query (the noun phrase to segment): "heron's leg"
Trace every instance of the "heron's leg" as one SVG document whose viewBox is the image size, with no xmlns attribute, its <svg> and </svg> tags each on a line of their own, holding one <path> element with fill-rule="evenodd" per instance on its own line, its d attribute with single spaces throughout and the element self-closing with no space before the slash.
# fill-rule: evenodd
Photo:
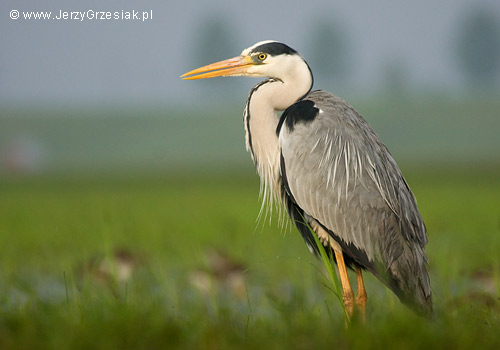
<svg viewBox="0 0 500 350">
<path fill-rule="evenodd" d="M 337 265 L 342 286 L 343 297 L 343 301 L 347 316 L 350 319 L 353 313 L 354 305 L 354 296 L 350 282 L 348 276 L 346 267 L 343 256 L 342 249 L 330 236 L 314 219 L 310 219 L 309 223 L 318 236 L 321 242 L 325 245 L 329 244 L 332 248 L 334 252 L 336 259 Z"/>
<path fill-rule="evenodd" d="M 367 294 L 364 285 L 362 273 L 362 271 L 360 267 L 356 267 L 357 288 L 356 305 L 359 311 L 361 318 L 362 322 L 366 322 L 366 314 Z"/>
<path fill-rule="evenodd" d="M 344 260 L 342 251 L 334 248 L 334 251 L 336 259 L 342 286 L 343 294 L 343 300 L 347 316 L 350 320 L 354 310 L 354 306 L 353 302 L 354 300 L 354 296 L 350 282 L 348 276 L 347 271 Z"/>
</svg>

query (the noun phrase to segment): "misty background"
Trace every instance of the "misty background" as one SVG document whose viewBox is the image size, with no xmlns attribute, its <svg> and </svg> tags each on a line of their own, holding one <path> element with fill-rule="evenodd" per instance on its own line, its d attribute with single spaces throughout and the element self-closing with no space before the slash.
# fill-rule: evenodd
<svg viewBox="0 0 500 350">
<path fill-rule="evenodd" d="M 311 66 L 317 88 L 327 89 L 345 99 L 369 121 L 398 160 L 407 163 L 498 163 L 500 156 L 500 2 L 496 0 L 380 1 L 256 1 L 242 3 L 187 1 L 177 3 L 161 1 L 68 1 L 60 0 L 45 4 L 35 1 L 7 1 L 0 4 L 0 174 L 18 175 L 55 173 L 168 172 L 184 169 L 251 169 L 252 163 L 245 153 L 242 112 L 248 92 L 259 80 L 244 78 L 218 79 L 192 82 L 182 81 L 178 76 L 196 67 L 238 55 L 242 50 L 258 41 L 272 39 L 284 42 L 298 50 Z M 23 20 L 23 11 L 51 11 L 54 17 L 61 11 L 153 11 L 149 20 Z M 8 18 L 13 9 L 22 13 L 19 19 Z"/>
</svg>

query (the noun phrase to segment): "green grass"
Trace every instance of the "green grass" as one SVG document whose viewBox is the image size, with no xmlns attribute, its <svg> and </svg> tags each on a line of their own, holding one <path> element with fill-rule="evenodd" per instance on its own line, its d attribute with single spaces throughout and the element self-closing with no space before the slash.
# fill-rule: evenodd
<svg viewBox="0 0 500 350">
<path fill-rule="evenodd" d="M 415 316 L 373 277 L 367 275 L 368 309 L 366 326 L 355 322 L 347 329 L 335 295 L 326 286 L 328 277 L 321 261 L 312 257 L 295 229 L 280 229 L 276 215 L 270 225 L 266 222 L 255 223 L 259 207 L 257 178 L 252 176 L 173 176 L 162 179 L 156 178 L 82 180 L 74 179 L 46 179 L 4 180 L 0 185 L 0 349 L 157 349 L 164 348 L 193 349 L 379 349 L 388 348 L 423 349 L 500 348 L 500 172 L 498 168 L 405 170 L 428 228 L 431 277 L 437 316 L 432 322 Z M 194 272 L 210 269 L 206 254 L 215 247 L 246 266 L 244 270 L 246 296 L 238 295 L 225 285 L 203 292 L 190 282 Z M 116 249 L 125 249 L 138 260 L 131 278 L 124 282 L 114 279 L 104 280 L 90 270 L 81 274 L 81 266 L 90 265 L 96 255 L 111 259 Z"/>
</svg>

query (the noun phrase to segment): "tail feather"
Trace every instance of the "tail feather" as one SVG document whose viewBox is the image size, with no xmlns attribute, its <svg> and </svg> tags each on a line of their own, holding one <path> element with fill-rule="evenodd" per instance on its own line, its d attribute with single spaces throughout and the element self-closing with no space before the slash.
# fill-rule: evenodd
<svg viewBox="0 0 500 350">
<path fill-rule="evenodd" d="M 421 315 L 430 317 L 433 313 L 432 295 L 429 275 L 427 269 L 428 261 L 423 247 L 415 243 L 412 247 L 406 246 L 399 258 L 393 261 L 389 267 L 387 272 L 392 280 L 389 286 L 402 302 Z"/>
</svg>

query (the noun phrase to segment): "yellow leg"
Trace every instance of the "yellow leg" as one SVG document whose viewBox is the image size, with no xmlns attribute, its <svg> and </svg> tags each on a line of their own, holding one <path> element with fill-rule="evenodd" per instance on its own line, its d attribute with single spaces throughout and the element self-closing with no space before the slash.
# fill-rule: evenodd
<svg viewBox="0 0 500 350">
<path fill-rule="evenodd" d="M 342 286 L 343 302 L 348 320 L 350 320 L 354 311 L 354 295 L 348 276 L 346 267 L 341 248 L 317 222 L 313 220 L 310 224 L 323 244 L 329 244 L 333 249 L 335 256 Z M 358 294 L 357 293 L 356 303 L 359 307 L 358 299 L 362 301 L 364 293 L 364 305 L 366 305 L 366 291 L 365 291 L 362 279 L 361 270 L 357 270 Z"/>
<path fill-rule="evenodd" d="M 356 268 L 357 289 L 356 304 L 356 305 L 359 311 L 362 322 L 366 322 L 366 314 L 367 294 L 364 285 L 363 279 L 362 272 L 361 268 L 357 267 Z"/>
<path fill-rule="evenodd" d="M 354 295 L 351 287 L 346 268 L 342 252 L 335 249 L 334 250 L 342 286 L 343 294 L 343 300 L 346 312 L 348 319 L 351 319 L 354 309 L 353 300 L 354 302 Z"/>
</svg>

